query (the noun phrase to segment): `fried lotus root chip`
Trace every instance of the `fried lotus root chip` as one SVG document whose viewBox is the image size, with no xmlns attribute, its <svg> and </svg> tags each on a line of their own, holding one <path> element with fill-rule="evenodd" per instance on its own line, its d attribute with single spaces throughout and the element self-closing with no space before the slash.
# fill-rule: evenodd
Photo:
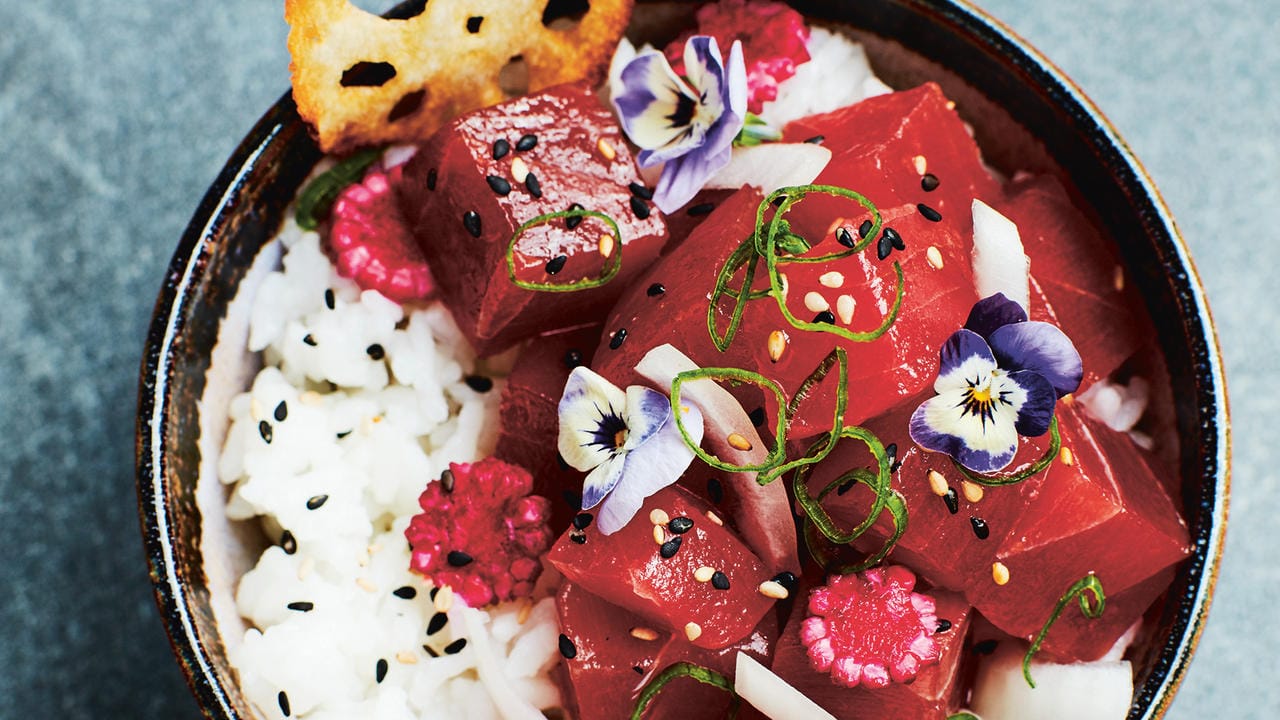
<svg viewBox="0 0 1280 720">
<path fill-rule="evenodd" d="M 634 0 L 591 0 L 588 9 L 575 21 L 562 19 L 543 25 L 544 11 L 559 0 L 432 0 L 419 15 L 408 19 L 386 19 L 357 8 L 347 0 L 285 0 L 285 18 L 291 27 L 288 39 L 294 100 L 325 152 L 343 153 L 358 147 L 424 139 L 454 116 L 507 99 L 512 92 L 536 91 L 552 85 L 579 80 L 600 81 L 630 16 Z"/>
</svg>

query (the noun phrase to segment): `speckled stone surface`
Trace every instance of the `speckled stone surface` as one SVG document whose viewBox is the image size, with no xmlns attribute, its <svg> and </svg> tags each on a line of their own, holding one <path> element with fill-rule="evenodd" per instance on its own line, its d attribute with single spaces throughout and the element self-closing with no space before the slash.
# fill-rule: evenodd
<svg viewBox="0 0 1280 720">
<path fill-rule="evenodd" d="M 146 327 L 169 255 L 203 193 L 244 133 L 287 86 L 286 28 L 278 0 L 223 0 L 217 3 L 0 0 L 0 305 L 0 616 L 0 718 L 197 718 L 200 714 L 171 655 L 151 596 L 138 530 L 133 483 L 133 434 L 137 373 Z M 981 4 L 1056 61 L 1109 115 L 1161 188 L 1191 247 L 1217 319 L 1232 398 L 1235 453 L 1231 522 L 1221 583 L 1199 652 L 1169 719 L 1270 717 L 1280 706 L 1280 684 L 1273 679 L 1280 634 L 1275 603 L 1280 594 L 1280 563 L 1275 558 L 1275 518 L 1280 516 L 1280 446 L 1266 431 L 1280 419 L 1274 372 L 1280 367 L 1280 320 L 1274 290 L 1280 250 L 1273 218 L 1280 189 L 1280 44 L 1280 6 L 1271 0 L 1081 0 L 1065 1 L 983 0 Z"/>
</svg>

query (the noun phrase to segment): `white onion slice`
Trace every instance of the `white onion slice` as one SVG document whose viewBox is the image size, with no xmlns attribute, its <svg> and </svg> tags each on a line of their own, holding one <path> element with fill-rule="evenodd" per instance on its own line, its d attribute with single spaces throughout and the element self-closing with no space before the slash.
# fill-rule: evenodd
<svg viewBox="0 0 1280 720">
<path fill-rule="evenodd" d="M 979 298 L 985 298 L 999 292 L 1029 311 L 1029 260 L 1026 255 L 1016 225 L 1007 218 L 980 200 L 975 199 L 972 204 L 974 231 L 972 261 L 975 289 Z"/>
<path fill-rule="evenodd" d="M 734 689 L 737 694 L 772 720 L 836 720 L 833 716 L 794 687 L 750 656 L 740 651 L 736 657 L 735 682 Z"/>
<path fill-rule="evenodd" d="M 1129 662 L 1100 661 L 1083 663 L 1059 664 L 1033 660 L 1030 667 L 1037 688 L 1031 688 L 1024 678 L 1021 665 L 1026 646 L 1007 641 L 998 651 L 979 667 L 970 705 L 985 720 L 1078 720 L 1083 717 L 1092 720 L 1122 720 L 1127 717 L 1132 696 L 1132 670 Z"/>
<path fill-rule="evenodd" d="M 711 189 L 737 189 L 745 185 L 761 188 L 765 195 L 779 188 L 811 183 L 831 161 L 832 153 L 828 148 L 812 143 L 767 143 L 762 145 L 733 148 L 731 163 L 711 177 L 705 187 Z"/>
<path fill-rule="evenodd" d="M 490 644 L 490 638 L 480 611 L 468 607 L 456 598 L 448 613 L 451 623 L 457 623 L 465 629 L 468 645 L 474 655 L 479 679 L 504 720 L 545 720 L 544 714 L 521 697 L 513 688 Z"/>
</svg>

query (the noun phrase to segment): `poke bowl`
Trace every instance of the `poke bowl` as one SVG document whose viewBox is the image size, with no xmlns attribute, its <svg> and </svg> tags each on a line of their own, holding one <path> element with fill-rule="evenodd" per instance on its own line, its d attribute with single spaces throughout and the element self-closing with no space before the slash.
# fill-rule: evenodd
<svg viewBox="0 0 1280 720">
<path fill-rule="evenodd" d="M 997 21 L 963 2 L 914 0 L 681 3 L 611 1 L 530 3 L 528 33 L 488 4 L 404 3 L 380 20 L 339 0 L 287 0 L 295 86 L 250 131 L 198 207 L 164 279 L 145 348 L 139 394 L 137 481 L 145 548 L 165 628 L 202 711 L 210 718 L 641 717 L 818 717 L 1163 717 L 1187 669 L 1208 611 L 1225 533 L 1230 451 L 1226 390 L 1211 317 L 1188 251 L 1159 193 L 1113 127 L 1061 71 Z M 377 55 L 433 22 L 432 37 L 492 75 L 451 84 L 476 73 L 430 52 Z M 349 42 L 330 88 L 308 73 L 323 64 L 325 28 L 345 24 Z"/>
</svg>

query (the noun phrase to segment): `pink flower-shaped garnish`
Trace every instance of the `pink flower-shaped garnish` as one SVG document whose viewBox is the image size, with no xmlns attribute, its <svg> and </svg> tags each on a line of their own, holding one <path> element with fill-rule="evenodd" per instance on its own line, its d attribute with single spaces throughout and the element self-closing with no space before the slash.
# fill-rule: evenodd
<svg viewBox="0 0 1280 720">
<path fill-rule="evenodd" d="M 339 275 L 353 279 L 363 290 L 375 290 L 398 303 L 426 299 L 434 289 L 434 284 L 426 262 L 406 224 L 398 204 L 394 184 L 399 178 L 400 166 L 385 171 L 376 163 L 366 174 L 363 180 L 343 189 L 332 206 L 331 223 L 327 244 L 335 260 Z"/>
<path fill-rule="evenodd" d="M 453 464 L 442 479 L 429 484 L 418 500 L 423 512 L 413 517 L 405 534 L 412 550 L 411 570 L 429 578 L 437 587 L 448 586 L 471 607 L 476 607 L 529 595 L 542 568 L 540 558 L 547 552 L 553 538 L 549 527 L 550 503 L 545 497 L 530 494 L 534 483 L 527 470 L 492 457 L 470 464 Z"/>
<path fill-rule="evenodd" d="M 811 666 L 819 672 L 829 673 L 835 684 L 847 687 L 862 685 L 873 688 L 883 687 L 892 682 L 906 682 L 914 678 L 921 668 L 939 661 L 940 649 L 934 638 L 937 628 L 934 599 L 913 591 L 916 579 L 912 571 L 900 566 L 887 566 L 849 575 L 832 577 L 827 585 L 810 591 L 808 605 L 809 616 L 801 624 L 800 638 L 807 651 Z"/>
</svg>

